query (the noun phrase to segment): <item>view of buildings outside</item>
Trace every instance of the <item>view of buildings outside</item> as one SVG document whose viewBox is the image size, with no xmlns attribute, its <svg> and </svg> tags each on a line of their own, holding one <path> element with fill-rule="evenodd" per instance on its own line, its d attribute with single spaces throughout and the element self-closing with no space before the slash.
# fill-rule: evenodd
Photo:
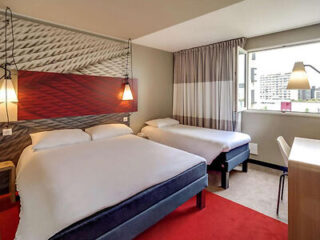
<svg viewBox="0 0 320 240">
<path fill-rule="evenodd" d="M 288 90 L 286 89 L 294 63 L 298 61 L 302 61 L 306 64 L 310 64 L 320 70 L 320 43 L 309 44 L 296 46 L 249 53 L 249 100 L 248 105 L 249 109 L 283 111 L 306 112 L 320 113 L 320 75 L 311 69 L 306 67 L 306 69 L 311 88 L 310 90 Z"/>
</svg>

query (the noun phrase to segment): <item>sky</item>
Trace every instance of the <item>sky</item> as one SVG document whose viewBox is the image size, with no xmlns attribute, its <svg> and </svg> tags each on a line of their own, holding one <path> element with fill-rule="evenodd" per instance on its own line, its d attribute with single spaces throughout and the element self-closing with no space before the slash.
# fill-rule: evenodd
<svg viewBox="0 0 320 240">
<path fill-rule="evenodd" d="M 257 73 L 260 75 L 266 74 L 285 73 L 291 72 L 295 62 L 300 61 L 304 62 L 304 64 L 309 64 L 320 70 L 320 42 L 316 43 L 313 43 L 302 45 L 281 48 L 256 52 L 256 56 L 255 65 L 258 66 Z M 306 66 L 306 70 L 311 86 L 320 87 L 320 75 L 312 69 Z"/>
</svg>

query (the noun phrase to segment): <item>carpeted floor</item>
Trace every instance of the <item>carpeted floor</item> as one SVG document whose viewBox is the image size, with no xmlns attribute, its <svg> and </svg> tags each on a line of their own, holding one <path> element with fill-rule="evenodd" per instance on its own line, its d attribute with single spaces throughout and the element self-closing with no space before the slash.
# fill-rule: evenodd
<svg viewBox="0 0 320 240">
<path fill-rule="evenodd" d="M 211 239 L 220 240 L 264 240 L 287 239 L 287 224 L 281 222 L 255 211 L 214 194 L 207 192 L 207 205 L 205 209 L 199 211 L 195 206 L 195 198 L 190 200 L 157 224 L 152 227 L 138 237 L 136 240 L 148 240 L 152 239 L 157 240 L 206 240 Z"/>
<path fill-rule="evenodd" d="M 195 240 L 219 239 L 256 240 L 283 240 L 287 239 L 287 224 L 286 224 L 243 206 L 214 194 L 207 192 L 206 196 L 207 204 L 206 208 L 202 210 L 198 210 L 195 205 L 195 198 L 191 199 L 158 223 L 136 238 L 136 240 Z M 18 213 L 19 203 L 11 205 L 4 201 L 0 201 L 0 203 L 4 203 L 8 206 L 0 211 L 0 234 L 2 240 L 12 240 L 18 223 Z"/>
<path fill-rule="evenodd" d="M 257 211 L 286 223 L 288 222 L 288 179 L 285 180 L 284 196 L 283 201 L 280 202 L 280 207 L 279 216 L 276 215 L 276 208 L 278 192 L 279 178 L 282 172 L 280 171 L 248 163 L 248 173 L 242 172 L 240 167 L 230 173 L 230 186 L 227 190 L 220 188 L 220 173 L 215 171 L 209 171 L 209 183 L 208 190 L 221 196 Z"/>
<path fill-rule="evenodd" d="M 0 196 L 0 239 L 3 240 L 10 240 L 14 239 L 15 234 L 18 223 L 18 217 L 20 205 L 19 202 L 12 204 L 10 201 L 9 194 Z"/>
<path fill-rule="evenodd" d="M 267 168 L 249 164 L 249 172 L 233 171 L 230 177 L 230 189 L 224 190 L 219 187 L 220 181 L 220 173 L 212 171 L 209 172 L 209 186 L 207 190 L 215 193 L 207 192 L 207 207 L 200 211 L 195 207 L 195 199 L 190 200 L 157 224 L 138 237 L 137 240 L 177 240 L 182 239 L 186 240 L 223 239 L 253 239 L 257 240 L 261 239 L 287 239 L 287 224 L 281 222 L 287 222 L 287 184 L 285 188 L 284 200 L 281 204 L 279 221 L 273 218 L 277 218 L 275 211 L 278 181 L 281 171 L 271 170 Z M 13 240 L 18 222 L 19 203 L 14 204 L 10 204 L 8 196 L 0 196 L 0 240 Z"/>
</svg>

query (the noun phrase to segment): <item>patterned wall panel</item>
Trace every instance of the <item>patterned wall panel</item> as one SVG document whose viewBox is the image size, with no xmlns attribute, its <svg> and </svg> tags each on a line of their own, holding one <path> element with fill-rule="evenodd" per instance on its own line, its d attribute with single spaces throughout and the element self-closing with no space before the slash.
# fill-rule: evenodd
<svg viewBox="0 0 320 240">
<path fill-rule="evenodd" d="M 119 42 L 95 37 L 72 31 L 58 28 L 51 26 L 32 22 L 21 19 L 14 18 L 15 58 L 19 69 L 24 70 L 71 73 L 106 76 L 124 77 L 126 64 L 127 44 L 123 42 Z M 1 14 L 0 19 L 0 30 L 1 36 L 4 36 L 4 18 Z M 4 45 L 1 41 L 0 48 L 0 63 L 3 63 L 4 53 Z M 9 48 L 12 48 L 12 39 L 9 37 Z"/>
<path fill-rule="evenodd" d="M 130 115 L 127 113 L 119 113 L 113 114 L 92 115 L 73 117 L 60 118 L 44 119 L 33 120 L 31 121 L 27 120 L 15 122 L 9 125 L 13 128 L 13 136 L 6 136 L 2 137 L 2 141 L 0 145 L 0 161 L 12 160 L 16 163 L 20 155 L 22 150 L 27 146 L 31 144 L 31 139 L 29 136 L 30 133 L 59 129 L 68 129 L 75 128 L 84 129 L 96 125 L 100 124 L 115 123 L 123 123 L 123 117 L 127 117 Z M 4 127 L 6 123 L 1 123 L 0 128 Z M 129 125 L 129 121 L 124 123 Z"/>
<path fill-rule="evenodd" d="M 52 26 L 14 17 L 15 59 L 19 70 L 81 74 L 101 76 L 124 77 L 126 72 L 126 58 L 128 51 L 126 43 L 93 36 Z M 101 123 L 120 122 L 124 115 L 128 116 L 127 112 L 122 114 L 108 114 L 92 116 L 52 119 L 48 119 L 25 121 L 20 121 L 11 123 L 14 135 L 6 137 L 0 136 L 0 161 L 11 160 L 17 163 L 20 154 L 24 147 L 31 143 L 28 133 L 38 131 L 63 128 L 83 128 Z M 0 14 L 0 65 L 4 60 L 4 16 Z M 0 192 L 7 180 L 0 176 Z M 12 40 L 9 36 L 8 50 L 12 50 Z M 9 51 L 9 61 L 12 61 L 11 51 Z M 1 130 L 5 125 L 0 122 Z"/>
<path fill-rule="evenodd" d="M 125 78 L 72 74 L 30 71 L 19 70 L 18 99 L 18 120 L 27 120 L 73 116 L 80 116 L 98 114 L 103 114 L 127 112 L 133 112 L 137 111 L 137 79 L 129 79 L 134 98 L 132 101 L 123 101 L 122 97 L 124 89 Z"/>
</svg>

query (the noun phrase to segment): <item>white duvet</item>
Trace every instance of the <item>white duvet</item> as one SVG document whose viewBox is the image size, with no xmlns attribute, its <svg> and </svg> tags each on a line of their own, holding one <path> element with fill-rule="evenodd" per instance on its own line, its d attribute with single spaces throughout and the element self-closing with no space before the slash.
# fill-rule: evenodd
<svg viewBox="0 0 320 240">
<path fill-rule="evenodd" d="M 152 140 L 160 143 L 192 153 L 200 156 L 206 159 L 208 165 L 210 165 L 215 158 L 222 152 L 227 152 L 235 148 L 245 144 L 249 143 L 251 140 L 250 136 L 246 134 L 238 132 L 226 131 L 204 128 L 184 125 L 180 124 L 176 125 L 168 126 L 159 128 L 147 126 L 142 129 L 142 133 Z"/>
<path fill-rule="evenodd" d="M 17 186 L 21 200 L 20 220 L 15 239 L 24 240 L 45 240 L 71 224 L 107 207 L 113 206 L 150 187 L 167 180 L 177 175 L 203 161 L 201 157 L 178 150 L 131 135 L 126 135 L 109 139 L 77 144 L 34 152 L 30 146 L 25 149 L 20 158 L 17 170 Z"/>
</svg>

